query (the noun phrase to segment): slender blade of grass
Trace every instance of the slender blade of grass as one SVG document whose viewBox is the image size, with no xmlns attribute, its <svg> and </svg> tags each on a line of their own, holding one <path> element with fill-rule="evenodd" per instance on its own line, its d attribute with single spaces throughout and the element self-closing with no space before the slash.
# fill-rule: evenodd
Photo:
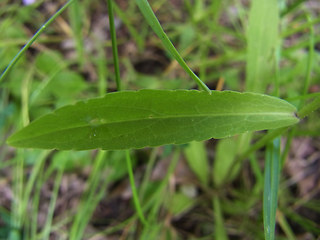
<svg viewBox="0 0 320 240">
<path fill-rule="evenodd" d="M 295 234 L 294 233 L 290 225 L 286 219 L 284 215 L 281 211 L 278 211 L 277 214 L 277 218 L 278 222 L 282 229 L 285 233 L 288 240 L 296 240 Z"/>
<path fill-rule="evenodd" d="M 265 240 L 275 240 L 275 228 L 276 218 L 277 202 L 278 190 L 279 186 L 281 157 L 280 152 L 280 137 L 279 137 L 275 139 L 274 138 L 273 142 L 268 145 L 266 153 L 265 174 L 264 186 L 263 207 L 264 228 L 265 234 Z"/>
<path fill-rule="evenodd" d="M 147 0 L 136 0 L 137 4 L 148 23 L 156 34 L 160 39 L 168 52 L 174 57 L 181 66 L 200 87 L 204 90 L 211 94 L 211 92 L 209 88 L 200 79 L 187 65 L 174 46 L 164 31 L 162 27 L 157 18 L 153 12 L 152 9 Z"/>
<path fill-rule="evenodd" d="M 117 41 L 115 27 L 114 22 L 113 5 L 112 0 L 107 0 L 108 8 L 109 19 L 110 25 L 110 29 L 112 41 L 113 58 L 114 62 L 115 76 L 117 87 L 117 91 L 121 91 L 121 84 L 120 75 L 119 60 L 117 46 Z M 129 179 L 132 191 L 133 199 L 136 210 L 140 220 L 146 227 L 147 223 L 147 222 L 143 214 L 143 212 L 140 203 L 135 183 L 132 164 L 129 150 L 126 150 L 126 162 Z"/>
<path fill-rule="evenodd" d="M 274 70 L 275 52 L 277 48 L 278 42 L 279 15 L 278 8 L 278 0 L 262 0 L 260 1 L 251 1 L 252 5 L 249 14 L 249 25 L 247 31 L 247 59 L 246 72 L 247 76 L 246 81 L 246 90 L 256 92 L 265 92 L 267 85 L 274 76 Z"/>
<path fill-rule="evenodd" d="M 21 57 L 26 51 L 41 34 L 54 20 L 66 10 L 75 0 L 70 0 L 64 5 L 43 25 L 41 27 L 33 36 L 27 43 L 18 53 L 12 60 L 4 71 L 0 76 L 0 82 L 6 77 L 10 70 L 11 70 Z"/>
</svg>

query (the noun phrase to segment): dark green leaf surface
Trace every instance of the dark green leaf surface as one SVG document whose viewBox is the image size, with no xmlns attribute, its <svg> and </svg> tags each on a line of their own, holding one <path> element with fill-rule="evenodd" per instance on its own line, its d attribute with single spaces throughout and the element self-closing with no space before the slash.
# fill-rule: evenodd
<svg viewBox="0 0 320 240">
<path fill-rule="evenodd" d="M 108 150 L 138 148 L 168 144 L 180 144 L 189 142 L 194 140 L 198 141 L 213 138 L 222 138 L 250 131 L 278 128 L 294 124 L 299 121 L 295 116 L 295 107 L 283 100 L 265 95 L 250 93 L 241 93 L 229 91 L 213 91 L 211 95 L 206 92 L 191 90 L 179 90 L 175 91 L 165 90 L 142 90 L 138 91 L 127 91 L 107 94 L 105 97 L 78 102 L 79 103 L 61 108 L 52 113 L 40 118 L 13 135 L 8 140 L 8 144 L 16 147 L 31 148 L 57 149 L 66 150 L 73 149 L 80 150 L 100 148 Z"/>
</svg>

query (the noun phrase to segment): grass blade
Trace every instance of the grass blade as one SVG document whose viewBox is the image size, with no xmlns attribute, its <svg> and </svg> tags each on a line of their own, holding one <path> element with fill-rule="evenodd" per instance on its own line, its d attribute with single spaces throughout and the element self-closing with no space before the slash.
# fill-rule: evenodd
<svg viewBox="0 0 320 240">
<path fill-rule="evenodd" d="M 246 81 L 246 91 L 261 92 L 265 92 L 266 87 L 274 75 L 274 70 L 275 52 L 277 48 L 278 42 L 279 15 L 278 10 L 278 0 L 262 0 L 260 1 L 252 1 L 252 4 L 249 15 L 249 24 L 247 32 L 247 61 L 246 72 L 247 76 Z"/>
<path fill-rule="evenodd" d="M 174 46 L 164 31 L 159 22 L 147 0 L 136 0 L 137 4 L 148 23 L 160 39 L 167 50 L 174 58 L 199 86 L 204 90 L 211 94 L 211 93 L 210 89 L 206 86 L 204 82 L 201 81 L 199 77 L 195 75 L 195 74 L 187 65 Z"/>
<path fill-rule="evenodd" d="M 2 74 L 1 74 L 0 78 L 0 82 L 6 77 L 10 70 L 11 70 L 21 57 L 26 51 L 41 34 L 58 16 L 62 14 L 62 12 L 72 4 L 75 0 L 70 0 L 62 7 L 43 25 L 42 26 L 33 36 L 27 43 L 12 60 Z"/>
<path fill-rule="evenodd" d="M 276 138 L 267 148 L 266 154 L 265 173 L 264 193 L 263 202 L 263 214 L 264 222 L 265 240 L 275 240 L 275 226 L 276 220 L 277 200 L 279 184 L 280 174 L 280 165 L 281 161 L 280 150 L 280 138 Z"/>
</svg>

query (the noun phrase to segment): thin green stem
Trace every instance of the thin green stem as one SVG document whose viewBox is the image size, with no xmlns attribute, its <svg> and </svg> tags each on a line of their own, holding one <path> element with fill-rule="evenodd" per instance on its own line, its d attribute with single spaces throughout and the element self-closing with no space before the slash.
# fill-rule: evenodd
<svg viewBox="0 0 320 240">
<path fill-rule="evenodd" d="M 264 222 L 265 240 L 275 240 L 275 228 L 276 218 L 277 202 L 279 183 L 281 166 L 280 168 L 280 137 L 277 137 L 268 147 L 266 153 L 265 176 L 264 188 L 263 205 L 263 214 Z"/>
<path fill-rule="evenodd" d="M 126 160 L 129 177 L 130 182 L 132 191 L 134 204 L 138 214 L 140 221 L 145 225 L 147 225 L 147 222 L 145 218 L 144 217 L 141 206 L 139 200 L 137 190 L 136 191 L 134 176 L 133 171 L 130 154 L 129 150 L 126 150 Z"/>
<path fill-rule="evenodd" d="M 285 233 L 288 240 L 296 240 L 295 234 L 294 234 L 292 229 L 290 225 L 287 221 L 284 215 L 281 211 L 278 211 L 277 214 L 277 218 L 278 222 L 281 227 L 281 228 L 284 232 Z"/>
<path fill-rule="evenodd" d="M 112 47 L 114 64 L 115 76 L 118 91 L 121 91 L 120 73 L 119 64 L 119 60 L 117 46 L 117 41 L 115 28 L 114 23 L 114 18 L 112 0 L 107 0 L 110 26 L 110 30 L 112 42 Z M 141 222 L 145 225 L 147 225 L 147 222 L 143 215 L 142 209 L 139 200 L 138 195 L 135 184 L 132 165 L 130 155 L 130 151 L 126 149 L 126 161 L 128 172 L 130 182 L 133 195 L 134 204 L 137 211 L 137 213 Z"/>
<path fill-rule="evenodd" d="M 112 44 L 113 59 L 114 63 L 115 77 L 116 82 L 118 91 L 121 91 L 120 71 L 119 66 L 119 61 L 117 45 L 117 41 L 115 28 L 114 21 L 113 7 L 112 0 L 107 0 L 108 7 L 108 11 L 109 19 L 110 29 Z"/>
<path fill-rule="evenodd" d="M 70 0 L 64 5 L 44 24 L 41 27 L 33 36 L 27 43 L 18 53 L 11 61 L 7 67 L 4 71 L 0 76 L 0 82 L 7 76 L 10 70 L 11 70 L 21 57 L 26 51 L 40 35 L 59 15 L 61 15 L 64 10 L 72 4 L 72 3 L 77 0 Z"/>
<path fill-rule="evenodd" d="M 150 26 L 160 39 L 167 50 L 176 60 L 181 66 L 190 76 L 202 89 L 206 91 L 210 94 L 212 93 L 211 91 L 206 85 L 188 66 L 184 60 L 180 55 L 166 34 L 160 24 L 152 9 L 147 0 L 136 0 L 138 6 L 143 15 Z"/>
</svg>

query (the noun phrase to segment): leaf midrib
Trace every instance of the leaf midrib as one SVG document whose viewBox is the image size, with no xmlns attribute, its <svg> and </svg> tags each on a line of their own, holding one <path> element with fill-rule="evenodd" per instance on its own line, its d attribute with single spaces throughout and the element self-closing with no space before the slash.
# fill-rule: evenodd
<svg viewBox="0 0 320 240">
<path fill-rule="evenodd" d="M 177 118 L 175 119 L 192 118 L 200 118 L 219 117 L 224 116 L 228 117 L 233 116 L 241 116 L 239 115 L 248 116 L 255 116 L 253 115 L 268 116 L 292 116 L 293 118 L 293 114 L 288 112 L 265 112 L 255 113 L 249 112 L 251 113 L 221 113 L 207 114 L 185 115 L 176 115 L 174 116 L 172 115 L 149 117 L 134 119 L 119 121 L 115 121 L 107 122 L 103 123 L 93 124 L 88 123 L 83 125 L 77 126 L 73 126 L 66 128 L 56 129 L 52 131 L 44 132 L 42 134 L 36 135 L 31 136 L 33 137 L 20 138 L 15 141 L 10 142 L 12 143 L 22 141 L 28 139 L 32 139 L 36 138 L 40 136 L 46 135 L 57 132 L 61 132 L 67 130 L 77 129 L 85 127 L 96 127 L 100 126 L 107 125 L 122 123 L 126 123 L 149 120 L 153 120 L 155 121 L 163 119 L 172 119 Z M 99 120 L 104 119 L 105 118 L 95 118 Z"/>
</svg>

